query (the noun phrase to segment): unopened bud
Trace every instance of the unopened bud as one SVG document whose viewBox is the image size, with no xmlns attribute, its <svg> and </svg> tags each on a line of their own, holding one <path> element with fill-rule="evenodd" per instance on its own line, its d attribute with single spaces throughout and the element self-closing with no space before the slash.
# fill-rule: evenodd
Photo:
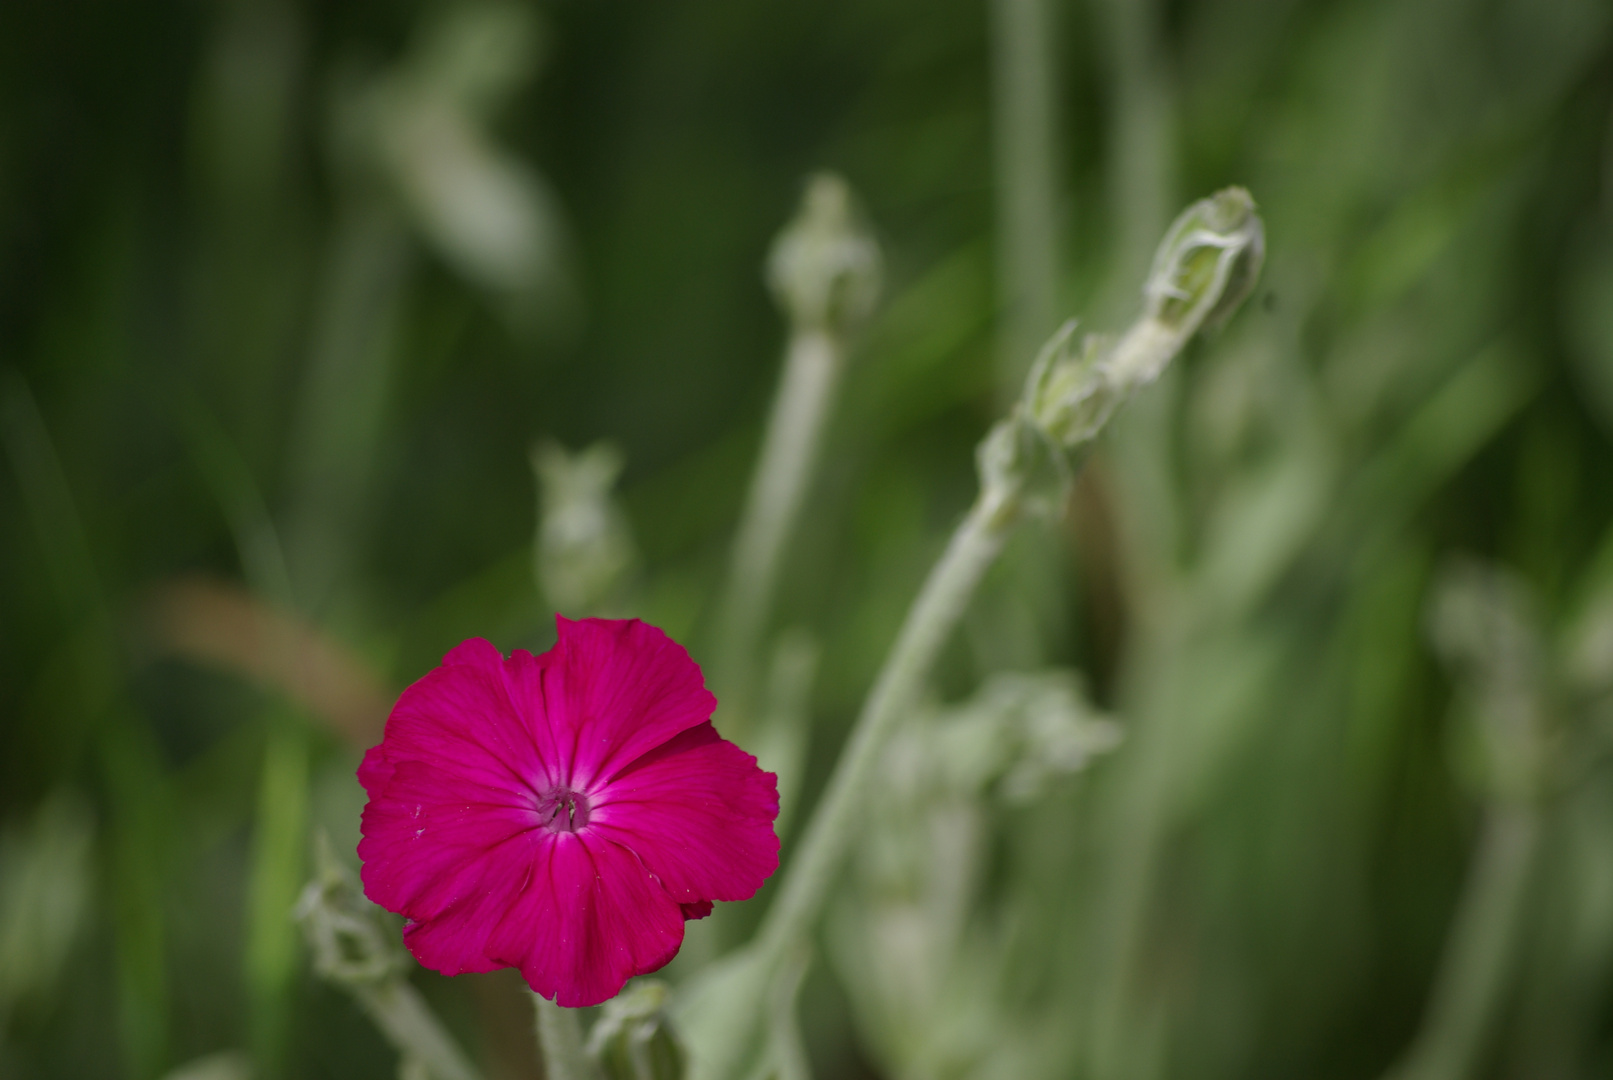
<svg viewBox="0 0 1613 1080">
<path fill-rule="evenodd" d="M 1039 355 L 1028 378 L 1023 406 L 1029 420 L 1053 443 L 1068 450 L 1094 438 L 1120 402 L 1124 387 L 1116 381 L 1104 364 L 1106 351 L 1112 346 L 1112 339 L 1091 334 L 1075 339 L 1076 321 L 1070 320 L 1050 339 Z"/>
<path fill-rule="evenodd" d="M 1252 290 L 1264 256 L 1263 227 L 1248 192 L 1241 188 L 1229 188 L 1189 206 L 1172 225 L 1157 252 L 1144 292 L 1146 306 L 1141 317 L 1119 338 L 1091 334 L 1076 338 L 1074 321 L 1067 322 L 1045 345 L 1028 375 L 1023 398 L 1010 417 L 993 430 L 981 446 L 978 461 L 984 491 L 1011 511 L 1027 489 L 1056 494 L 1074 471 L 1079 453 L 1098 436 L 1116 411 L 1135 390 L 1155 380 L 1196 332 L 1228 318 Z"/>
<path fill-rule="evenodd" d="M 1252 291 L 1264 259 L 1264 229 L 1248 190 L 1232 186 L 1189 206 L 1173 223 L 1157 251 L 1144 292 L 1150 317 L 1186 337 L 1201 329 L 1211 329 L 1229 317 Z"/>
<path fill-rule="evenodd" d="M 611 494 L 623 466 L 622 454 L 615 446 L 603 442 L 574 454 L 549 441 L 533 448 L 532 461 L 540 488 L 541 510 L 534 551 L 536 579 L 551 606 L 574 617 L 598 613 L 620 591 L 636 561 L 636 553 L 626 518 Z"/>
<path fill-rule="evenodd" d="M 590 1032 L 588 1050 L 607 1080 L 682 1080 L 686 1066 L 686 1054 L 663 1010 L 668 996 L 665 984 L 650 979 L 638 983 L 605 1004 L 603 1014 Z"/>
<path fill-rule="evenodd" d="M 844 335 L 858 328 L 873 311 L 882 283 L 882 255 L 877 241 L 860 222 L 852 190 L 844 179 L 832 173 L 817 173 L 809 179 L 799 213 L 774 241 L 768 257 L 767 278 L 776 299 L 798 331 L 820 331 Z"/>
<path fill-rule="evenodd" d="M 323 830 L 315 838 L 316 876 L 305 888 L 292 914 L 301 926 L 311 954 L 314 969 L 321 977 L 350 989 L 385 982 L 405 970 L 409 963 L 399 945 L 396 929 L 385 924 L 383 911 L 365 897 L 356 878 L 336 857 Z"/>
</svg>

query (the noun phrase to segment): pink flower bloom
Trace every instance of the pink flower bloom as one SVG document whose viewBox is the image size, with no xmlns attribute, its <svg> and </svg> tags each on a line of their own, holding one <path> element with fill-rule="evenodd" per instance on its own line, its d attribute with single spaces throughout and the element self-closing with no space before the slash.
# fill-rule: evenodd
<svg viewBox="0 0 1613 1080">
<path fill-rule="evenodd" d="M 682 945 L 685 919 L 709 915 L 712 901 L 750 898 L 778 865 L 776 776 L 760 771 L 754 758 L 717 735 L 709 719 L 716 703 L 687 652 L 657 629 L 636 620 L 558 619 L 559 643 L 539 657 L 518 649 L 507 660 L 483 638 L 464 642 L 400 697 L 389 718 L 382 743 L 368 751 L 357 775 L 369 794 L 359 847 L 365 891 L 372 900 L 407 917 L 404 941 L 421 963 L 449 975 L 517 966 L 534 991 L 567 1007 L 595 1005 L 615 995 L 627 979 L 665 965 Z"/>
</svg>

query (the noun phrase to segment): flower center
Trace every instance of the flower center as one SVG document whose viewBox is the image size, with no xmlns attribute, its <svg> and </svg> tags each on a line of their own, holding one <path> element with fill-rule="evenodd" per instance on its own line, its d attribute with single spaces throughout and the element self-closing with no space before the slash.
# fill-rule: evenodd
<svg viewBox="0 0 1613 1080">
<path fill-rule="evenodd" d="M 585 794 L 567 789 L 553 789 L 539 796 L 537 807 L 540 824 L 554 832 L 575 832 L 587 825 L 591 815 L 590 801 Z"/>
</svg>

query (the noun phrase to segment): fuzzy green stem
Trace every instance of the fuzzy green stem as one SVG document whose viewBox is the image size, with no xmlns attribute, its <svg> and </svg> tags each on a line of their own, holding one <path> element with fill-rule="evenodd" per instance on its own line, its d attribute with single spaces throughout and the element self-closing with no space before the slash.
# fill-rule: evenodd
<svg viewBox="0 0 1613 1080">
<path fill-rule="evenodd" d="M 823 431 L 843 365 L 845 348 L 833 332 L 815 329 L 795 332 L 789 341 L 783 373 L 737 538 L 721 616 L 718 651 L 720 683 L 726 691 L 725 734 L 743 741 L 748 729 L 757 643 L 766 629 L 784 551 L 799 516 L 819 452 Z"/>
<path fill-rule="evenodd" d="M 841 863 L 860 828 L 859 815 L 887 738 L 914 701 L 923 682 L 987 568 L 998 555 L 1016 518 L 1017 490 L 1005 496 L 995 484 L 986 486 L 928 577 L 861 712 L 850 739 L 816 808 L 753 945 L 712 971 L 724 973 L 706 986 L 722 1003 L 716 1007 L 722 1016 L 709 1015 L 710 1006 L 697 991 L 693 1010 L 707 1014 L 694 1022 L 698 1028 L 712 1022 L 714 1032 L 696 1049 L 692 1077 L 725 1079 L 743 1066 L 765 1006 L 768 985 L 780 967 L 808 937 L 837 878 Z"/>
<path fill-rule="evenodd" d="M 547 1080 L 598 1080 L 598 1071 L 586 1051 L 576 1010 L 563 1007 L 537 994 L 532 994 L 539 1042 Z"/>
<path fill-rule="evenodd" d="M 436 1080 L 481 1080 L 480 1074 L 463 1055 L 413 986 L 400 977 L 373 983 L 352 986 L 352 993 L 377 1026 L 406 1059 L 413 1057 Z"/>
<path fill-rule="evenodd" d="M 770 1062 L 775 1080 L 812 1080 L 810 1060 L 802 1041 L 796 1016 L 799 993 L 810 962 L 810 952 L 803 946 L 787 958 L 776 979 L 770 993 Z"/>
<path fill-rule="evenodd" d="M 1498 803 L 1489 808 L 1473 864 L 1440 963 L 1423 1029 L 1399 1066 L 1390 1073 L 1391 1080 L 1465 1080 L 1475 1074 L 1507 987 L 1520 922 L 1542 833 L 1539 811 L 1531 805 Z"/>
<path fill-rule="evenodd" d="M 936 658 L 961 616 L 986 570 L 1000 552 L 1016 518 L 1002 500 L 984 491 L 954 534 L 942 558 L 931 571 L 870 694 L 759 933 L 758 948 L 767 958 L 779 957 L 808 934 L 838 874 L 840 864 L 859 828 L 858 816 L 884 747 L 899 720 L 910 710 Z"/>
</svg>

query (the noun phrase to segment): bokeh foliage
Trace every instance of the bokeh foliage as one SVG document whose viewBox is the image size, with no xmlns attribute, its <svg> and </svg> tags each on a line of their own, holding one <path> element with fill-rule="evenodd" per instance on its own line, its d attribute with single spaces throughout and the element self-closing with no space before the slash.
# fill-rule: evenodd
<svg viewBox="0 0 1613 1080">
<path fill-rule="evenodd" d="M 351 849 L 361 797 L 350 775 L 391 693 L 474 633 L 507 648 L 546 646 L 551 608 L 533 581 L 533 440 L 622 448 L 622 497 L 640 558 L 632 609 L 702 654 L 784 334 L 760 268 L 809 171 L 827 165 L 851 179 L 884 246 L 886 298 L 858 345 L 780 594 L 778 623 L 808 627 L 822 647 L 805 797 L 814 794 L 920 580 L 972 493 L 972 448 L 999 410 L 1000 345 L 988 9 L 962 0 L 532 4 L 479 40 L 450 3 L 23 1 L 0 7 L 0 903 L 61 918 L 0 928 L 0 1075 L 156 1077 L 206 1054 L 240 1048 L 266 1076 L 390 1076 L 392 1055 L 348 1001 L 310 977 L 286 911 L 305 878 L 310 823 Z M 1454 552 L 1508 566 L 1543 642 L 1539 693 L 1564 764 L 1541 803 L 1539 859 L 1498 1010 L 1485 1026 L 1482 1076 L 1577 1077 L 1613 1070 L 1613 786 L 1605 745 L 1613 641 L 1594 636 L 1613 567 L 1613 17 L 1598 0 L 1094 0 L 1053 5 L 1060 312 L 1121 326 L 1153 243 L 1181 203 L 1232 182 L 1252 190 L 1267 222 L 1268 263 L 1250 308 L 1149 393 L 1090 465 L 1063 520 L 1023 536 L 977 600 L 936 681 L 938 699 L 963 701 L 993 672 L 1070 665 L 1127 731 L 1125 746 L 1030 809 L 994 805 L 976 929 L 1008 943 L 991 983 L 998 1076 L 1381 1075 L 1415 1040 L 1496 789 L 1471 746 L 1476 681 L 1438 662 L 1427 631 L 1431 599 Z M 833 962 L 816 965 L 802 995 L 807 1042 L 819 1076 L 905 1075 L 900 1054 Z M 492 1076 L 533 1075 L 511 982 L 416 975 L 416 981 Z M 467 183 L 505 210 L 489 224 L 452 217 Z M 499 244 L 526 235 L 525 262 Z"/>
</svg>

